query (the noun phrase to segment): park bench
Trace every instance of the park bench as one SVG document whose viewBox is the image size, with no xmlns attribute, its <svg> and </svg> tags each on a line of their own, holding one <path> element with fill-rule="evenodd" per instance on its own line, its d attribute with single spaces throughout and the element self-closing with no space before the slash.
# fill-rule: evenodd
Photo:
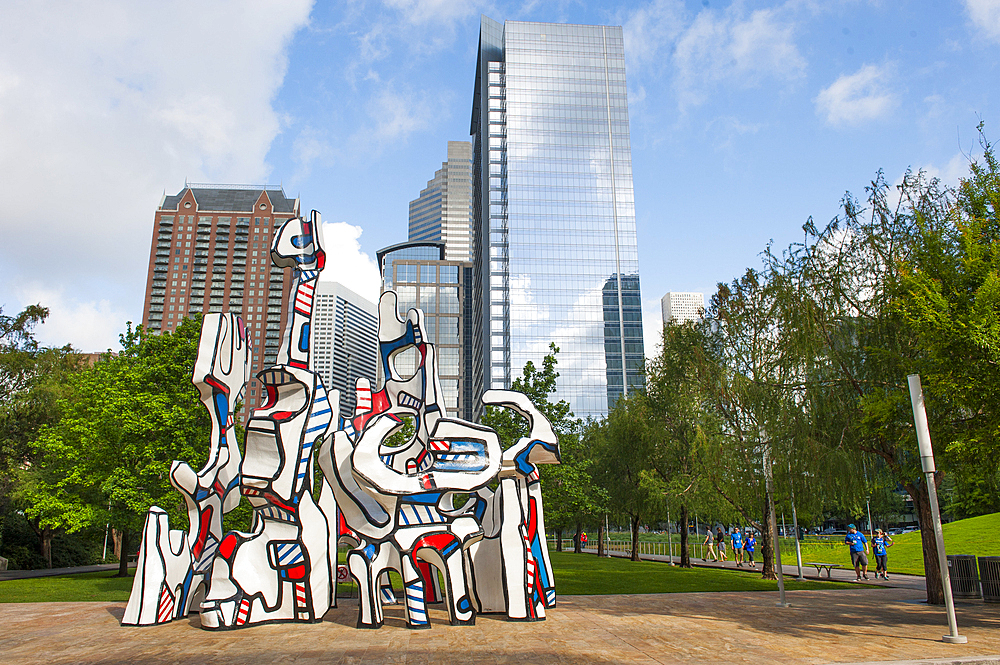
<svg viewBox="0 0 1000 665">
<path fill-rule="evenodd" d="M 805 562 L 804 565 L 816 567 L 817 571 L 817 576 L 822 577 L 822 570 L 826 568 L 828 580 L 831 577 L 832 569 L 837 568 L 843 568 L 842 564 L 838 564 L 815 562 Z"/>
</svg>

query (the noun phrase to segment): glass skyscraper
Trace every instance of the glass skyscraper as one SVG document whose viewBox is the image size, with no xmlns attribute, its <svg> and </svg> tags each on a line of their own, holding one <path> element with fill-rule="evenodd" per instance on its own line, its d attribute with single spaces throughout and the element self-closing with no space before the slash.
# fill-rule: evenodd
<svg viewBox="0 0 1000 665">
<path fill-rule="evenodd" d="M 644 363 L 637 250 L 622 28 L 617 27 L 495 21 L 483 16 L 472 113 L 474 206 L 473 285 L 475 291 L 473 341 L 482 354 L 474 354 L 473 381 L 478 391 L 509 386 L 529 359 L 539 365 L 552 341 L 559 347 L 557 399 L 566 399 L 577 416 L 602 416 L 626 389 L 642 385 Z"/>
<path fill-rule="evenodd" d="M 466 141 L 449 141 L 447 145 L 447 159 L 415 200 L 410 201 L 408 241 L 440 241 L 445 243 L 445 259 L 452 261 L 469 261 L 472 211 L 472 144 Z"/>
</svg>

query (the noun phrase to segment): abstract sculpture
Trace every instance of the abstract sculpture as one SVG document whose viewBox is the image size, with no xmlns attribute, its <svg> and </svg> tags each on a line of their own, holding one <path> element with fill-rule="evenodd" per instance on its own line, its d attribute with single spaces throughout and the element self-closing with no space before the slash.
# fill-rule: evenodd
<svg viewBox="0 0 1000 665">
<path fill-rule="evenodd" d="M 170 531 L 167 514 L 155 505 L 147 514 L 133 587 L 122 623 L 128 625 L 151 625 L 186 616 L 204 594 L 204 577 L 209 570 L 222 535 L 222 515 L 236 507 L 239 501 L 238 488 L 241 457 L 234 431 L 233 413 L 239 396 L 249 376 L 250 358 L 249 342 L 241 318 L 231 314 L 209 314 L 204 317 L 192 381 L 198 389 L 201 400 L 209 411 L 212 428 L 209 458 L 204 468 L 196 474 L 185 462 L 174 461 L 169 474 L 171 483 L 184 497 L 187 506 L 190 526 L 188 532 Z"/>
<path fill-rule="evenodd" d="M 214 562 L 208 594 L 202 605 L 202 628 L 223 629 L 261 623 L 320 621 L 333 602 L 328 521 L 312 498 L 313 474 L 312 452 L 314 445 L 323 439 L 332 419 L 331 403 L 318 375 L 309 369 L 310 330 L 314 285 L 325 262 L 318 214 L 314 212 L 311 221 L 291 220 L 280 228 L 273 241 L 271 253 L 274 264 L 293 268 L 292 306 L 276 365 L 257 374 L 267 398 L 248 420 L 241 488 L 255 510 L 254 533 L 231 532 L 222 539 Z"/>
<path fill-rule="evenodd" d="M 243 464 L 231 431 L 235 402 L 248 378 L 249 350 L 241 320 L 231 315 L 206 315 L 194 379 L 213 418 L 212 454 L 206 468 L 196 475 L 186 464 L 174 462 L 170 480 L 188 501 L 190 532 L 170 531 L 166 514 L 154 506 L 147 517 L 139 566 L 123 624 L 149 625 L 184 616 L 205 591 L 201 607 L 201 627 L 214 631 L 262 623 L 319 621 L 335 601 L 337 546 L 348 546 L 347 567 L 360 588 L 358 627 L 376 628 L 384 624 L 383 605 L 398 602 L 387 575 L 391 569 L 401 574 L 407 626 L 428 629 L 427 603 L 444 601 L 452 624 L 473 624 L 477 612 L 503 613 L 511 620 L 540 620 L 555 603 L 555 589 L 545 539 L 538 465 L 559 463 L 559 439 L 546 419 L 523 394 L 502 390 L 486 391 L 483 404 L 512 409 L 527 420 L 530 433 L 505 451 L 493 429 L 447 416 L 432 343 L 427 342 L 422 311 L 411 308 L 401 319 L 394 291 L 383 292 L 379 304 L 379 383 L 374 390 L 367 379 L 357 379 L 355 415 L 330 431 L 341 398 L 337 390 L 328 395 L 319 376 L 309 369 L 312 292 L 325 263 L 319 216 L 314 210 L 310 221 L 291 219 L 276 232 L 270 253 L 275 265 L 293 269 L 292 302 L 276 364 L 258 373 L 265 397 L 247 422 Z M 252 531 L 222 534 L 222 515 L 238 503 L 237 486 L 255 508 Z M 313 501 L 314 453 L 322 471 L 319 501 Z"/>
</svg>

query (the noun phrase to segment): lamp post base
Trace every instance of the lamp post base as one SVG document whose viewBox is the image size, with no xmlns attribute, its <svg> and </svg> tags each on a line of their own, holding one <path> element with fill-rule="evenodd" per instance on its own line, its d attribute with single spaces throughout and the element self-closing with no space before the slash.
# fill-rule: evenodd
<svg viewBox="0 0 1000 665">
<path fill-rule="evenodd" d="M 946 635 L 942 637 L 942 641 L 946 643 L 953 644 L 964 644 L 968 642 L 967 637 L 959 635 Z"/>
</svg>

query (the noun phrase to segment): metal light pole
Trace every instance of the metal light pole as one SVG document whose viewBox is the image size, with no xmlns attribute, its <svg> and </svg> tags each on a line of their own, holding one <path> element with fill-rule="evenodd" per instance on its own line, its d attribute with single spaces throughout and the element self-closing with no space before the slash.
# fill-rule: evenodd
<svg viewBox="0 0 1000 665">
<path fill-rule="evenodd" d="M 949 625 L 950 634 L 942 637 L 943 642 L 955 644 L 963 644 L 967 642 L 967 638 L 958 634 L 957 623 L 944 542 L 935 483 L 934 478 L 935 466 L 920 378 L 917 373 L 907 377 L 917 437 L 922 469 L 925 475 L 931 508 L 933 527 L 936 541 L 938 558 Z"/>
<path fill-rule="evenodd" d="M 672 534 L 671 530 L 672 526 L 670 519 L 669 506 L 666 510 L 668 529 L 667 528 L 668 536 L 668 560 L 670 566 L 674 566 L 673 560 L 672 549 Z"/>
<path fill-rule="evenodd" d="M 797 524 L 797 517 L 795 505 L 794 488 L 794 484 L 791 480 L 791 469 L 789 464 L 789 472 L 790 494 L 792 515 L 796 552 L 796 557 L 798 572 L 797 579 L 801 581 L 804 577 L 802 572 L 801 551 L 799 539 L 799 532 Z"/>
<path fill-rule="evenodd" d="M 696 524 L 696 539 L 700 540 L 700 530 L 699 521 L 697 512 L 695 518 Z M 701 553 L 701 557 L 704 561 L 704 544 L 702 541 L 700 548 Z"/>
</svg>

